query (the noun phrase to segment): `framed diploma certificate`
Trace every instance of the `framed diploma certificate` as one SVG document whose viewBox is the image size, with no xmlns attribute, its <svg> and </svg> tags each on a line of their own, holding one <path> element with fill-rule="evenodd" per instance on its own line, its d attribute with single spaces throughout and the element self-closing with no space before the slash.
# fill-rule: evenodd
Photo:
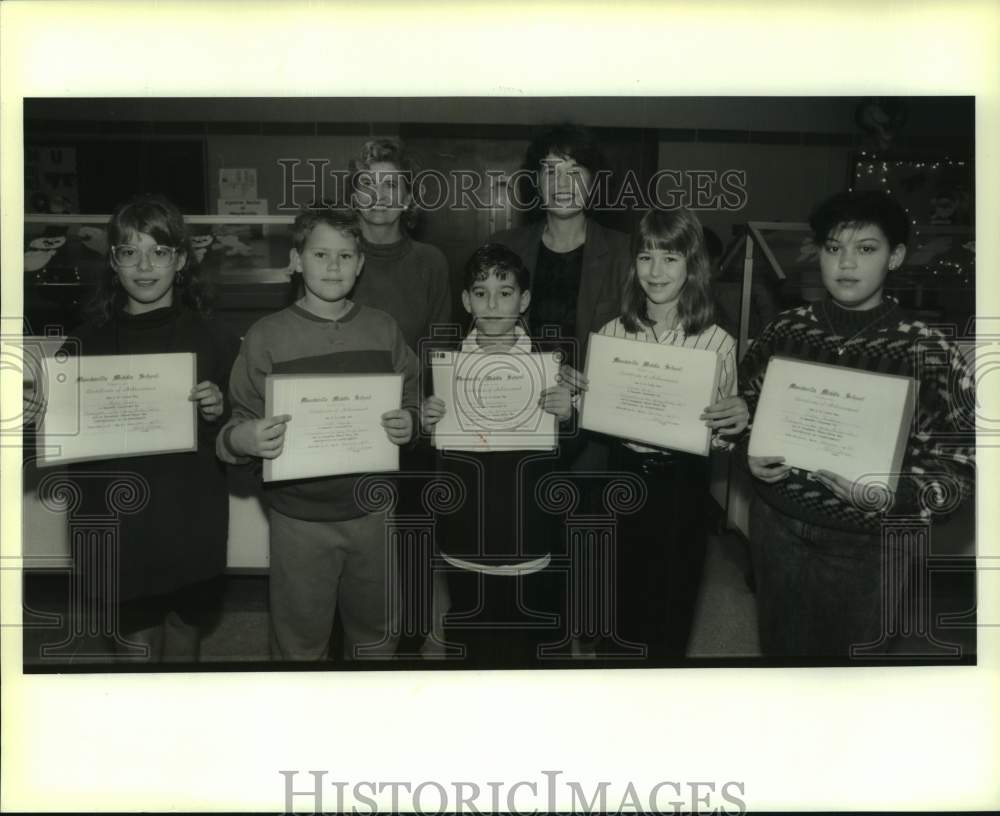
<svg viewBox="0 0 1000 816">
<path fill-rule="evenodd" d="M 45 414 L 40 427 L 40 466 L 101 459 L 193 451 L 197 450 L 197 405 L 188 397 L 196 381 L 196 356 L 192 353 L 91 356 L 73 357 L 46 367 Z"/>
<path fill-rule="evenodd" d="M 434 392 L 447 406 L 446 412 L 434 430 L 434 446 L 440 449 L 488 452 L 510 450 L 552 450 L 557 444 L 557 418 L 543 411 L 539 404 L 543 390 L 554 385 L 559 364 L 556 353 L 534 353 L 510 349 L 495 351 L 487 350 L 472 352 L 434 351 L 430 357 Z"/>
<path fill-rule="evenodd" d="M 699 417 L 715 398 L 721 363 L 716 352 L 590 334 L 585 374 L 590 384 L 583 396 L 581 423 L 583 428 L 651 445 L 707 456 L 710 450 L 710 430 Z"/>
<path fill-rule="evenodd" d="M 279 374 L 266 377 L 265 410 L 268 417 L 287 414 L 293 418 L 287 423 L 283 451 L 276 459 L 263 459 L 264 482 L 334 476 L 354 473 L 395 471 L 399 469 L 399 449 L 388 438 L 381 424 L 381 414 L 400 408 L 402 395 L 402 374 L 331 375 L 321 374 Z"/>
<path fill-rule="evenodd" d="M 909 377 L 881 374 L 775 356 L 769 362 L 753 424 L 748 452 L 749 456 L 783 456 L 789 465 L 806 470 L 828 470 L 849 480 L 885 484 L 895 489 L 913 414 L 915 399 L 915 381 Z"/>
</svg>

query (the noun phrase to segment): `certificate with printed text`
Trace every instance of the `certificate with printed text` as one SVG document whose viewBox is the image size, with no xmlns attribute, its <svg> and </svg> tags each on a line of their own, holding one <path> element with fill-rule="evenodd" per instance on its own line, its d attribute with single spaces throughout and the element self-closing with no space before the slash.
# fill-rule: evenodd
<svg viewBox="0 0 1000 816">
<path fill-rule="evenodd" d="M 439 449 L 487 452 L 509 450 L 551 450 L 557 445 L 557 418 L 543 411 L 540 404 L 543 390 L 555 385 L 559 364 L 556 353 L 536 353 L 509 349 L 470 352 L 434 351 L 430 356 L 434 394 L 445 402 L 446 412 L 434 430 L 434 446 Z"/>
<path fill-rule="evenodd" d="M 43 466 L 112 458 L 195 451 L 197 447 L 197 404 L 188 398 L 196 382 L 196 356 L 192 353 L 85 356 L 59 359 L 59 353 L 45 367 L 45 413 L 40 427 L 39 464 Z"/>
<path fill-rule="evenodd" d="M 886 484 L 895 489 L 914 410 L 915 381 L 909 377 L 868 372 L 855 369 L 801 361 L 783 357 L 773 357 L 769 362 L 754 419 L 748 451 L 749 456 L 784 456 L 787 465 L 808 470 L 827 470 L 852 481 Z"/>
<path fill-rule="evenodd" d="M 590 430 L 646 444 L 707 456 L 710 449 L 710 430 L 700 417 L 706 407 L 714 402 L 721 365 L 720 357 L 713 351 L 652 343 L 591 334 L 585 373 L 590 384 L 582 399 L 581 427 Z"/>
<path fill-rule="evenodd" d="M 319 374 L 280 374 L 266 377 L 265 412 L 268 417 L 285 414 L 292 416 L 286 427 L 283 450 L 276 459 L 263 459 L 263 478 L 265 482 L 333 476 L 355 473 L 395 471 L 399 469 L 399 447 L 389 440 L 381 423 L 382 413 L 400 408 L 402 395 L 402 374 L 333 375 Z"/>
</svg>

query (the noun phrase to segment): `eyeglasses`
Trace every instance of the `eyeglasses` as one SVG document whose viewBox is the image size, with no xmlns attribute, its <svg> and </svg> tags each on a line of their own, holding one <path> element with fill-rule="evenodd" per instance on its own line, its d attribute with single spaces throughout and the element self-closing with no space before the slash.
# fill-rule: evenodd
<svg viewBox="0 0 1000 816">
<path fill-rule="evenodd" d="M 157 245 L 145 252 L 138 246 L 130 244 L 123 244 L 110 246 L 112 257 L 116 264 L 125 268 L 136 267 L 144 254 L 151 267 L 158 268 L 167 268 L 174 262 L 178 250 L 174 247 L 163 245 Z"/>
</svg>

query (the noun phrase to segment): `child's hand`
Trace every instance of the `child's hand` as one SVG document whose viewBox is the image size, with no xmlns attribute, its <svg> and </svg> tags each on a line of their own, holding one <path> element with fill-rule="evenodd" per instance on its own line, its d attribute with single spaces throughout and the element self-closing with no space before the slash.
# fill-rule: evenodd
<svg viewBox="0 0 1000 816">
<path fill-rule="evenodd" d="M 870 484 L 857 486 L 845 478 L 826 470 L 816 470 L 808 478 L 823 485 L 843 501 L 862 511 L 869 511 L 876 510 L 883 511 L 890 508 L 894 500 L 894 496 L 886 485 Z"/>
<path fill-rule="evenodd" d="M 588 390 L 589 382 L 586 376 L 573 368 L 567 364 L 562 364 L 556 378 L 557 383 L 567 387 L 570 391 L 571 395 Z"/>
<path fill-rule="evenodd" d="M 252 456 L 270 459 L 276 458 L 282 453 L 287 422 L 291 420 L 291 415 L 284 414 L 273 417 L 247 421 L 235 426 L 229 438 L 229 445 L 236 454 L 243 456 Z"/>
<path fill-rule="evenodd" d="M 767 483 L 776 483 L 788 477 L 791 467 L 784 464 L 784 457 L 777 457 L 773 456 L 763 457 L 748 456 L 748 462 L 751 473 L 757 478 Z"/>
<path fill-rule="evenodd" d="M 724 436 L 739 434 L 747 427 L 749 420 L 749 411 L 746 403 L 740 396 L 732 396 L 717 401 L 706 408 L 699 418 L 705 421 L 706 426 Z"/>
<path fill-rule="evenodd" d="M 557 417 L 561 422 L 569 418 L 572 412 L 572 397 L 569 388 L 563 385 L 558 385 L 545 389 L 542 393 L 539 404 L 544 411 Z"/>
<path fill-rule="evenodd" d="M 404 409 L 396 409 L 385 413 L 381 417 L 381 423 L 390 441 L 399 446 L 403 445 L 411 440 L 413 429 L 413 421 L 411 413 Z"/>
<path fill-rule="evenodd" d="M 203 419 L 212 422 L 222 415 L 224 407 L 223 395 L 219 387 L 210 381 L 206 380 L 199 383 L 191 390 L 188 399 L 198 403 L 198 409 Z"/>
<path fill-rule="evenodd" d="M 433 428 L 442 418 L 447 411 L 447 407 L 444 401 L 436 396 L 430 396 L 425 399 L 420 408 L 420 419 L 421 427 L 424 433 L 429 433 Z"/>
</svg>

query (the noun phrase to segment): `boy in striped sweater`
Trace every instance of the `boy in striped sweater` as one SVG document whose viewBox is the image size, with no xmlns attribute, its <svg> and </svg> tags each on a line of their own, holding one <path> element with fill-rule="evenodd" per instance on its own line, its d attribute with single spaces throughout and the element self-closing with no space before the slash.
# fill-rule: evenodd
<svg viewBox="0 0 1000 816">
<path fill-rule="evenodd" d="M 750 510 L 750 536 L 757 591 L 758 620 L 762 651 L 769 656 L 848 657 L 851 646 L 879 641 L 883 592 L 897 598 L 899 586 L 890 586 L 890 571 L 882 568 L 881 522 L 886 514 L 929 517 L 973 493 L 974 420 L 963 412 L 975 402 L 973 377 L 962 352 L 941 333 L 908 315 L 896 301 L 883 295 L 887 276 L 904 262 L 909 231 L 906 213 L 896 201 L 883 192 L 863 191 L 837 194 L 821 204 L 810 219 L 828 299 L 782 312 L 770 323 L 749 350 L 740 367 L 741 392 L 753 418 L 770 358 L 775 355 L 880 373 L 910 376 L 917 380 L 916 408 L 896 492 L 874 496 L 870 487 L 858 489 L 840 474 L 791 468 L 780 456 L 747 457 L 755 491 Z M 891 573 L 897 581 L 907 570 L 894 568 Z M 939 365 L 920 365 L 931 354 Z M 909 558 L 901 549 L 894 557 Z"/>
<path fill-rule="evenodd" d="M 218 436 L 217 454 L 224 462 L 259 465 L 262 459 L 274 459 L 282 452 L 288 415 L 265 416 L 265 385 L 267 374 L 349 374 L 398 373 L 403 375 L 402 406 L 380 416 L 388 440 L 401 447 L 411 441 L 417 406 L 417 362 L 395 321 L 384 312 L 352 302 L 348 297 L 362 269 L 361 236 L 355 215 L 345 211 L 309 211 L 297 216 L 293 229 L 292 266 L 302 277 L 302 296 L 290 307 L 257 321 L 247 333 L 228 384 L 234 416 Z M 357 475 L 270 482 L 262 490 L 269 518 L 269 592 L 272 657 L 285 660 L 326 659 L 335 615 L 339 611 L 343 622 L 346 658 L 358 655 L 356 648 L 365 645 L 365 656 L 392 656 L 399 640 L 392 610 L 398 610 L 394 572 L 388 568 L 396 554 L 387 550 L 384 514 L 366 512 L 356 498 Z"/>
</svg>

